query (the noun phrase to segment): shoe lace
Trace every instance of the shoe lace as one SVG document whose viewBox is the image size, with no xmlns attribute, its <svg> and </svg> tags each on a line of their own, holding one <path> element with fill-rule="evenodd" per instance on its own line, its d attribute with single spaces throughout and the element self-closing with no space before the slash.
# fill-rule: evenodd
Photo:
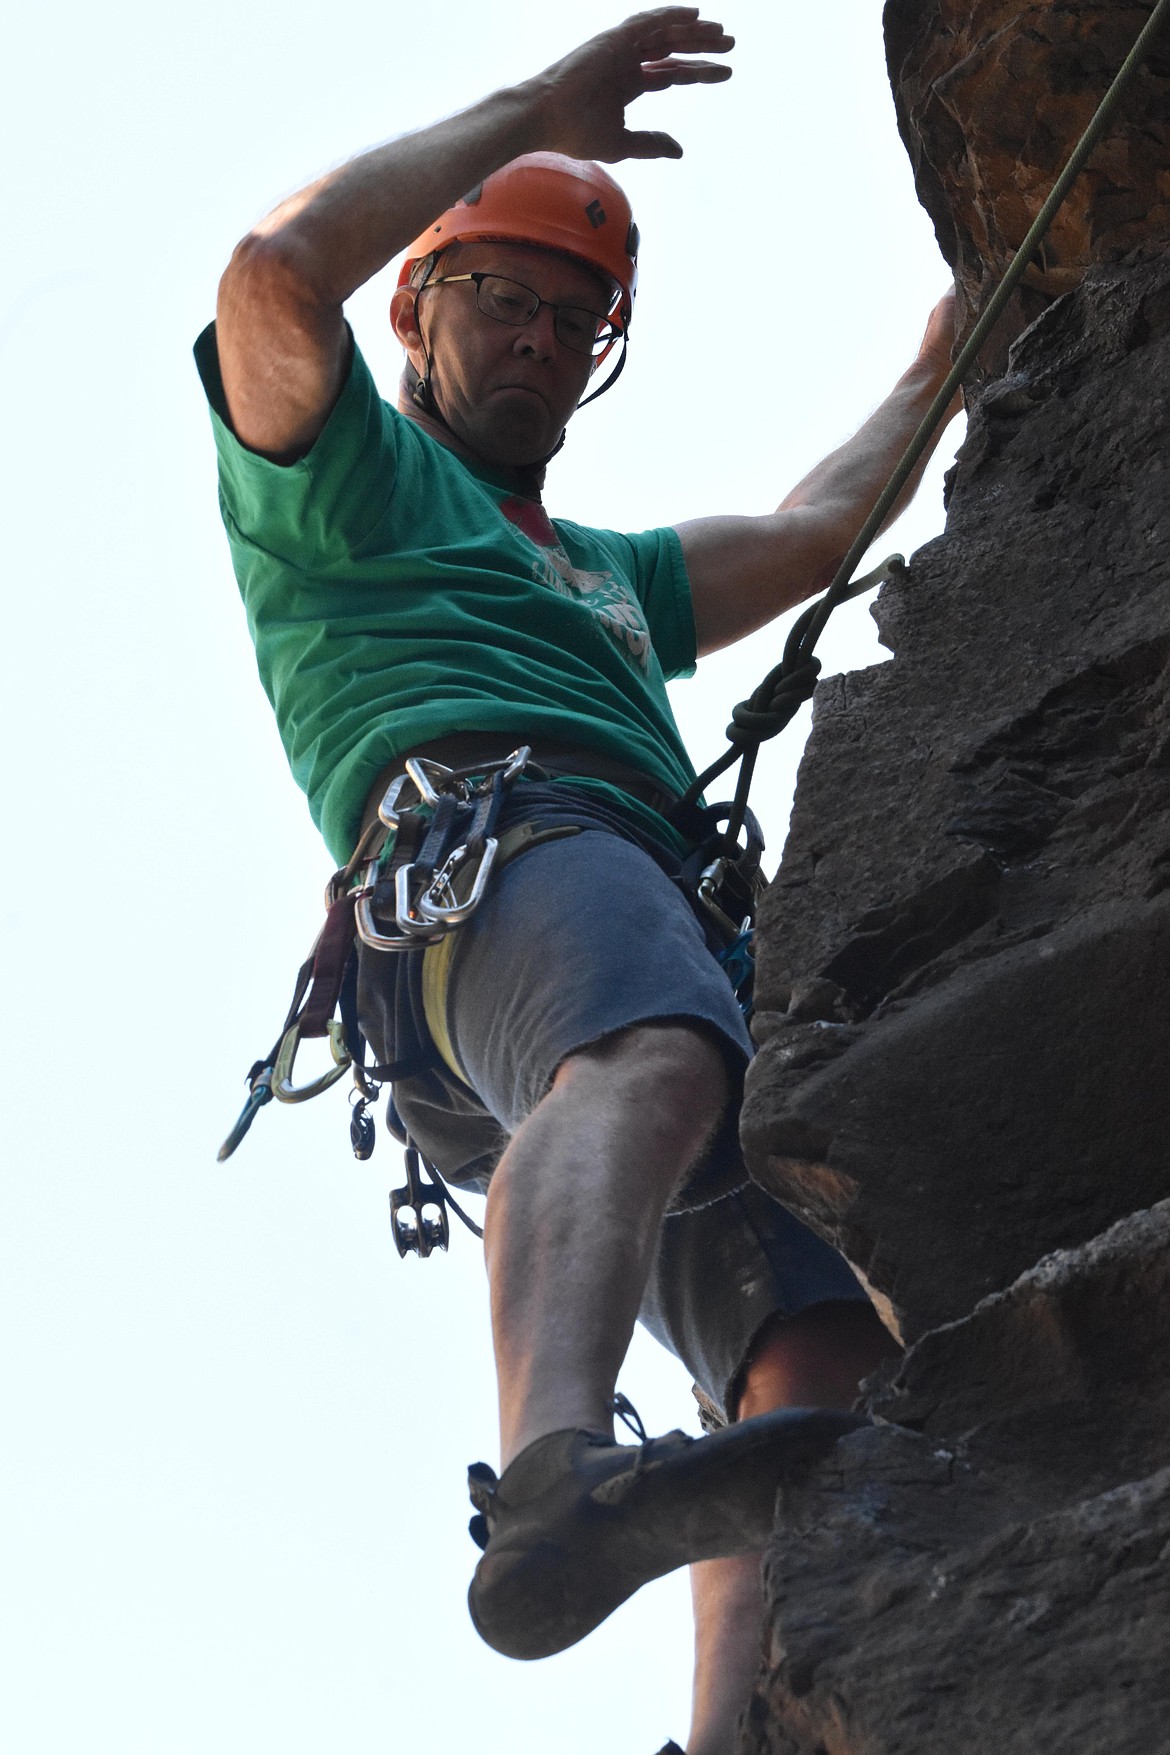
<svg viewBox="0 0 1170 1755">
<path fill-rule="evenodd" d="M 626 1426 L 642 1444 L 648 1443 L 648 1433 L 640 1416 L 631 1401 L 622 1392 L 618 1392 L 611 1398 L 610 1405 L 611 1410 Z"/>
</svg>

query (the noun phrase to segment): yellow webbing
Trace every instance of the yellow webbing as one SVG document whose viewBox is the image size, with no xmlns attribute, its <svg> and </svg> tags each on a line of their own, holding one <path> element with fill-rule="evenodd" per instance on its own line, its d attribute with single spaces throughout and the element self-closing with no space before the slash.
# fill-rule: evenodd
<svg viewBox="0 0 1170 1755">
<path fill-rule="evenodd" d="M 469 1084 L 466 1073 L 459 1062 L 450 1036 L 447 1020 L 447 997 L 451 963 L 457 939 L 457 929 L 446 933 L 438 945 L 428 946 L 423 955 L 421 982 L 425 1020 L 432 1039 L 445 1065 L 465 1084 Z M 492 876 L 496 878 L 502 868 L 514 858 L 540 844 L 581 833 L 580 825 L 564 824 L 542 828 L 536 823 L 521 824 L 506 832 L 501 838 Z M 458 896 L 459 881 L 457 877 L 455 887 Z"/>
</svg>

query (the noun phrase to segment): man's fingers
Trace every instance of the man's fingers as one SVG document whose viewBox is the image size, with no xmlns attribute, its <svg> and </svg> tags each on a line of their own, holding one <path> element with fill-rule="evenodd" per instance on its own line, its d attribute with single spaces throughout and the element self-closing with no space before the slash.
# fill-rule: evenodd
<svg viewBox="0 0 1170 1755">
<path fill-rule="evenodd" d="M 735 40 L 726 33 L 721 23 L 698 18 L 697 8 L 663 8 L 628 19 L 617 31 L 633 44 L 643 59 L 651 59 L 670 52 L 724 52 L 733 46 Z"/>
<path fill-rule="evenodd" d="M 956 290 L 953 284 L 937 303 L 930 313 L 923 340 L 923 348 L 941 336 L 950 346 L 953 341 L 955 324 Z"/>
<path fill-rule="evenodd" d="M 630 46 L 641 61 L 657 60 L 671 54 L 728 53 L 735 45 L 735 38 L 724 32 L 720 26 L 714 26 L 710 33 L 688 32 L 656 32 L 647 37 L 638 39 Z"/>
<path fill-rule="evenodd" d="M 681 61 L 672 56 L 663 60 L 645 63 L 642 70 L 644 90 L 648 92 L 662 90 L 674 85 L 689 83 L 712 83 L 723 82 L 731 77 L 732 69 L 725 64 L 709 62 L 705 60 Z"/>
<path fill-rule="evenodd" d="M 699 21 L 692 25 L 684 25 L 669 29 L 659 29 L 645 33 L 639 33 L 635 40 L 640 46 L 649 47 L 656 43 L 669 44 L 678 48 L 726 49 L 734 46 L 735 39 L 727 32 L 722 24 L 714 21 Z"/>
<path fill-rule="evenodd" d="M 712 21 L 701 19 L 699 7 L 666 6 L 647 10 L 629 17 L 616 29 L 635 35 L 644 35 L 652 32 L 682 29 L 693 29 L 708 30 L 722 28 Z"/>
<path fill-rule="evenodd" d="M 695 6 L 681 6 L 675 5 L 652 8 L 627 18 L 619 28 L 629 30 L 647 29 L 674 23 L 694 22 L 699 20 L 699 8 Z"/>
<path fill-rule="evenodd" d="M 573 140 L 598 138 L 593 154 L 613 163 L 622 158 L 681 158 L 683 149 L 671 135 L 658 131 L 622 130 L 615 143 L 611 129 L 628 105 L 644 93 L 662 91 L 676 85 L 722 83 L 732 70 L 724 63 L 704 58 L 710 54 L 725 54 L 735 43 L 719 22 L 700 18 L 696 7 L 667 6 L 644 12 L 594 38 L 551 70 L 564 90 L 567 106 L 576 111 L 581 125 L 572 131 Z"/>
<path fill-rule="evenodd" d="M 621 135 L 621 159 L 682 158 L 683 150 L 679 142 L 667 133 L 655 131 L 626 131 Z"/>
</svg>

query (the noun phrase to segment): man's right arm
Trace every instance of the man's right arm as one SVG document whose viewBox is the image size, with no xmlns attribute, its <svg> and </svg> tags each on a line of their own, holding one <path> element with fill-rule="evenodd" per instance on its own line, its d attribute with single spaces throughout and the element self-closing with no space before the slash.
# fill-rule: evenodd
<svg viewBox="0 0 1170 1755">
<path fill-rule="evenodd" d="M 340 392 L 348 363 L 343 303 L 469 189 L 516 156 L 540 149 L 611 162 L 631 157 L 681 157 L 679 144 L 664 133 L 628 131 L 624 108 L 638 95 L 679 83 L 714 82 L 730 76 L 726 65 L 674 57 L 724 51 L 733 45 L 720 25 L 699 19 L 697 8 L 672 6 L 646 12 L 598 36 L 536 77 L 501 91 L 450 119 L 367 152 L 283 202 L 238 245 L 218 288 L 217 335 L 221 375 L 233 427 L 243 445 L 282 462 L 310 449 Z"/>
</svg>

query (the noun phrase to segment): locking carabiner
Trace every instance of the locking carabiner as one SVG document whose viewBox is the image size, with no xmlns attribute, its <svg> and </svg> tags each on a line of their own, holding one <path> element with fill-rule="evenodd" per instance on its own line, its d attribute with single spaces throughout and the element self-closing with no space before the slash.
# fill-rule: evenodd
<svg viewBox="0 0 1170 1755">
<path fill-rule="evenodd" d="M 736 922 L 721 905 L 724 893 L 724 886 L 731 863 L 724 857 L 719 857 L 701 871 L 697 887 L 698 898 L 701 904 L 722 931 L 732 939 L 737 939 L 749 930 L 752 924 L 752 917 L 750 913 Z"/>
</svg>

